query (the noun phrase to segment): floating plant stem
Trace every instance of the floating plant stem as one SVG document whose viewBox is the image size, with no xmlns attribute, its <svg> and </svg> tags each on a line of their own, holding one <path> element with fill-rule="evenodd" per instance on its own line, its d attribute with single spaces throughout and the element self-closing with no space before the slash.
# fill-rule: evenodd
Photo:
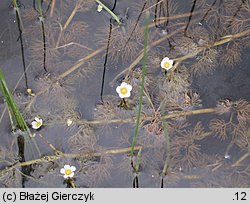
<svg viewBox="0 0 250 204">
<path fill-rule="evenodd" d="M 56 0 L 51 0 L 52 4 L 51 4 L 50 17 L 53 17 L 54 11 Z"/>
<path fill-rule="evenodd" d="M 202 18 L 200 22 L 201 25 L 205 19 L 210 11 L 211 11 L 213 6 L 216 4 L 217 0 L 214 0 L 214 1 L 207 11 Z"/>
<path fill-rule="evenodd" d="M 57 160 L 63 158 L 61 157 L 70 158 L 80 158 L 78 157 L 85 158 L 89 158 L 89 153 L 83 154 L 82 153 L 76 154 L 69 154 L 63 153 L 59 155 L 43 156 L 42 158 L 36 159 L 31 160 L 23 162 L 20 163 L 21 166 L 26 166 L 37 163 L 45 162 L 49 162 Z M 104 155 L 105 154 L 120 154 L 129 152 L 131 149 L 131 147 L 126 147 L 128 148 L 115 149 L 107 150 L 103 152 L 97 152 L 90 156 L 96 157 L 100 157 Z M 141 146 L 135 146 L 134 150 L 138 150 L 143 147 Z M 151 146 L 153 145 L 144 147 L 145 148 L 153 148 L 156 146 Z M 0 173 L 1 175 L 1 171 L 0 169 Z"/>
<path fill-rule="evenodd" d="M 139 188 L 139 183 L 138 176 L 136 174 L 133 180 L 133 188 Z"/>
<path fill-rule="evenodd" d="M 163 23 L 170 20 L 178 19 L 188 17 L 191 15 L 193 16 L 202 13 L 199 11 L 195 11 L 197 12 L 193 12 L 192 15 L 189 11 L 189 13 L 184 13 L 171 16 L 167 17 L 159 17 L 155 19 L 160 23 Z M 154 22 L 150 24 L 149 27 L 150 28 L 155 27 L 155 22 Z"/>
<path fill-rule="evenodd" d="M 194 11 L 196 4 L 196 0 L 194 0 L 190 13 L 192 14 L 189 16 L 188 22 L 185 28 L 184 35 L 185 36 L 187 36 L 187 31 L 192 18 L 192 15 Z"/>
<path fill-rule="evenodd" d="M 167 17 L 165 14 L 165 11 L 163 7 L 163 1 L 157 0 L 157 2 L 155 6 L 154 17 L 154 23 L 156 28 L 166 29 L 164 28 L 167 27 L 168 21 L 169 21 L 168 16 L 169 18 L 168 4 L 168 0 L 166 1 L 167 7 Z M 165 21 L 161 23 L 164 23 L 164 25 L 162 27 L 160 21 L 159 23 L 158 25 L 157 22 L 158 20 L 159 22 L 161 17 L 161 13 L 163 13 L 163 16 L 166 16 L 167 20 L 166 23 Z M 157 17 L 158 5 L 159 7 L 159 17 Z"/>
<path fill-rule="evenodd" d="M 163 169 L 161 173 L 161 188 L 165 187 L 164 186 L 164 177 L 167 175 L 170 164 L 170 142 L 168 130 L 168 126 L 166 121 L 162 121 L 163 125 L 164 134 L 166 145 L 166 158 L 165 163 Z"/>
<path fill-rule="evenodd" d="M 73 10 L 67 20 L 65 24 L 64 25 L 63 27 L 61 24 L 59 24 L 61 28 L 59 35 L 56 42 L 56 48 L 59 46 L 62 35 L 64 31 L 65 29 L 66 31 L 66 29 L 76 14 L 79 8 L 79 6 L 80 5 L 76 4 Z"/>
<path fill-rule="evenodd" d="M 158 20 L 157 16 L 157 12 L 158 8 L 159 0 L 157 0 L 157 2 L 155 6 L 154 17 L 154 22 L 156 29 L 158 27 L 157 22 L 157 18 Z"/>
<path fill-rule="evenodd" d="M 250 149 L 249 152 L 246 153 L 232 165 L 232 167 L 236 167 L 240 165 L 240 163 L 250 156 Z"/>
<path fill-rule="evenodd" d="M 147 3 L 147 1 L 145 1 L 145 3 L 143 5 L 139 15 L 138 16 L 136 22 L 132 31 L 130 35 L 123 48 L 124 49 L 125 49 L 128 43 L 131 39 L 135 31 L 141 17 Z"/>
<path fill-rule="evenodd" d="M 23 36 L 22 37 L 23 28 L 23 24 L 21 18 L 20 12 L 17 4 L 17 0 L 12 0 L 13 5 L 16 12 L 16 18 L 19 32 L 19 36 L 18 39 L 20 39 L 21 50 L 22 58 L 23 67 L 25 79 L 26 91 L 28 88 L 28 82 L 26 70 L 25 58 L 24 51 Z"/>
<path fill-rule="evenodd" d="M 96 50 L 87 56 L 79 60 L 78 63 L 77 63 L 70 68 L 66 71 L 63 73 L 59 75 L 58 80 L 61 79 L 65 78 L 67 76 L 76 70 L 88 60 L 92 58 L 101 52 L 105 50 L 105 46 L 102 46 L 102 47 Z"/>
<path fill-rule="evenodd" d="M 233 15 L 231 20 L 230 20 L 228 25 L 227 28 L 229 28 L 237 16 L 240 12 L 241 8 L 242 9 L 246 2 L 246 0 L 241 0 L 241 3 L 237 9 L 234 15 Z"/>
<path fill-rule="evenodd" d="M 62 73 L 58 76 L 58 80 L 62 79 L 66 77 L 75 71 L 88 60 L 94 57 L 105 50 L 106 46 L 103 46 L 84 57 L 81 59 L 74 65 L 64 72 Z M 220 38 L 223 40 L 220 40 L 208 46 L 208 48 L 217 46 L 223 44 L 250 34 L 250 29 L 231 35 L 227 35 L 223 37 Z M 125 78 L 127 78 L 132 69 L 140 62 L 143 57 L 143 53 L 141 51 L 138 56 L 134 62 L 127 68 L 116 76 L 112 81 L 111 83 L 113 83 L 121 76 L 126 72 L 127 72 L 127 74 Z M 186 27 L 180 27 L 171 33 L 151 43 L 148 47 L 148 49 L 149 49 L 159 44 L 165 40 L 182 31 Z M 179 58 L 178 57 L 178 62 L 175 64 L 179 64 L 182 61 L 189 58 L 191 54 L 187 54 L 186 56 Z M 45 92 L 47 90 L 42 90 L 35 95 L 39 96 Z M 182 15 L 178 15 L 178 19 L 180 17 L 181 19 Z M 200 52 L 204 49 L 202 49 L 198 52 Z M 173 71 L 175 67 L 176 69 L 176 66 L 174 66 Z M 189 116 L 189 112 L 187 112 L 188 114 Z M 189 16 L 189 15 L 190 14 L 186 15 Z"/>
<path fill-rule="evenodd" d="M 133 181 L 133 188 L 139 188 L 139 180 L 138 178 L 139 170 L 141 162 L 141 156 L 142 148 L 140 148 L 137 154 L 137 159 L 135 169 L 135 175 Z"/>
<path fill-rule="evenodd" d="M 142 101 L 144 90 L 144 85 L 146 72 L 147 66 L 146 68 L 147 60 L 147 55 L 148 43 L 148 39 L 149 27 L 148 29 L 149 21 L 149 12 L 146 12 L 146 24 L 144 34 L 144 48 L 143 57 L 142 74 L 142 78 L 140 86 L 140 90 L 139 105 L 138 112 L 137 116 L 136 125 L 132 142 L 131 146 L 131 150 L 130 154 L 131 158 L 131 161 L 132 163 L 132 157 L 134 154 L 134 148 L 136 141 L 137 136 L 139 128 L 140 120 L 142 105 Z M 131 163 L 132 165 L 133 167 L 133 164 Z"/>
<path fill-rule="evenodd" d="M 174 61 L 176 62 L 174 66 L 171 70 L 172 74 L 174 71 L 178 66 L 181 62 L 187 59 L 191 58 L 195 56 L 206 49 L 209 48 L 215 47 L 232 41 L 239 38 L 246 36 L 250 34 L 250 29 L 243 31 L 235 34 L 229 35 L 224 36 L 220 38 L 221 39 L 205 47 L 198 48 L 196 52 L 194 53 L 188 53 L 188 54 L 178 58 L 175 58 Z"/>
<path fill-rule="evenodd" d="M 118 16 L 105 5 L 100 1 L 99 0 L 95 0 L 98 4 L 102 6 L 111 16 L 115 19 L 119 26 L 121 26 L 122 23 L 121 22 Z"/>
<path fill-rule="evenodd" d="M 17 129 L 22 131 L 19 133 L 25 138 L 26 146 L 25 151 L 28 158 L 33 158 L 39 155 L 40 157 L 40 151 L 31 132 L 30 132 L 29 128 L 22 115 L 15 102 L 11 93 L 8 88 L 7 83 L 5 79 L 1 69 L 0 70 L 0 90 L 2 93 L 6 101 L 8 108 L 9 112 L 15 117 L 11 117 L 14 118 L 15 120 Z M 35 146 L 35 150 L 31 147 L 34 146 Z M 14 121 L 13 119 L 11 120 Z"/>
<path fill-rule="evenodd" d="M 142 157 L 141 156 L 142 148 L 140 148 L 137 155 L 137 160 L 135 168 L 135 172 L 138 176 L 139 172 L 139 168 L 141 163 L 141 159 Z"/>
<path fill-rule="evenodd" d="M 101 100 L 103 103 L 103 99 L 104 83 L 105 81 L 106 67 L 108 59 L 108 55 L 110 42 L 112 30 L 112 24 L 110 19 L 109 28 L 109 32 L 107 46 L 106 50 L 104 63 L 103 68 L 102 82 L 101 87 L 101 92 L 100 94 Z"/>
<path fill-rule="evenodd" d="M 47 72 L 46 65 L 46 39 L 45 32 L 44 19 L 42 7 L 41 0 L 37 0 L 38 6 L 39 17 L 39 21 L 41 22 L 42 31 L 43 41 L 43 58 L 44 56 L 43 63 L 43 67 L 45 72 Z"/>
<path fill-rule="evenodd" d="M 215 113 L 217 110 L 217 108 L 207 108 L 205 109 L 194 110 L 188 111 L 181 111 L 177 113 L 173 113 L 168 115 L 162 116 L 161 119 L 169 119 L 183 117 L 187 116 L 203 114 L 208 113 Z M 76 124 L 82 125 L 87 124 L 91 125 L 104 124 L 125 123 L 134 123 L 136 122 L 136 118 L 134 116 L 133 118 L 121 119 L 102 120 L 81 120 Z M 154 119 L 156 117 L 149 116 L 145 116 L 141 118 L 144 121 L 148 120 L 150 121 Z"/>
</svg>

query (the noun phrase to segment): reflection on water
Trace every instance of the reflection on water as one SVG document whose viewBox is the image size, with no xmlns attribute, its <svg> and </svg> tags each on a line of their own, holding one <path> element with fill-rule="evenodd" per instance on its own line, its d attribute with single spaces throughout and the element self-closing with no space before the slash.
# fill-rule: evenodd
<svg viewBox="0 0 250 204">
<path fill-rule="evenodd" d="M 16 18 L 7 2 L 1 9 L 1 15 L 4 20 L 1 24 L 4 28 L 0 34 L 0 63 L 8 83 L 14 92 L 14 97 L 27 123 L 31 124 L 35 117 L 42 117 L 44 125 L 38 130 L 32 130 L 36 135 L 42 157 L 31 160 L 20 160 L 19 154 L 25 147 L 17 147 L 17 139 L 11 136 L 8 114 L 2 103 L 1 108 L 0 130 L 3 140 L 0 147 L 1 165 L 0 175 L 2 187 L 170 187 L 249 187 L 250 165 L 250 134 L 249 130 L 250 118 L 248 67 L 247 55 L 250 47 L 249 34 L 250 2 L 234 0 L 224 2 L 219 0 L 185 1 L 166 0 L 160 1 L 114 1 L 108 0 L 102 2 L 112 11 L 97 11 L 98 4 L 95 0 L 53 1 L 43 1 L 42 9 L 42 21 L 37 5 L 33 6 L 28 0 L 23 0 L 24 7 L 19 7 L 23 25 L 23 44 L 25 51 L 28 85 L 34 94 L 27 95 L 24 79 L 17 83 L 18 79 L 23 76 L 22 61 L 19 37 Z M 142 75 L 142 60 L 143 56 L 145 16 L 146 11 L 150 11 L 147 68 L 138 137 L 135 146 L 136 153 L 133 157 L 133 167 L 129 157 L 138 108 Z M 131 96 L 122 101 L 127 106 L 120 107 L 121 100 L 116 92 L 116 88 L 123 80 L 133 87 Z M 66 164 L 76 167 L 75 176 L 65 181 L 59 171 Z M 167 72 L 161 68 L 161 60 L 165 57 L 175 60 L 173 67 Z M 121 26 L 111 17 L 110 12 L 120 18 Z"/>
</svg>

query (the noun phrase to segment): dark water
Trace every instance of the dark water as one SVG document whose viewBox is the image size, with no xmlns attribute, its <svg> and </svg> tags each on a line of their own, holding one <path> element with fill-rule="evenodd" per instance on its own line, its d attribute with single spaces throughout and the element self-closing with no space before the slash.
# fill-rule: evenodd
<svg viewBox="0 0 250 204">
<path fill-rule="evenodd" d="M 122 19 L 122 26 L 118 27 L 114 19 L 103 9 L 99 14 L 96 1 L 58 0 L 52 13 L 52 1 L 44 1 L 43 5 L 46 46 L 46 73 L 44 69 L 44 57 L 43 36 L 41 24 L 38 20 L 39 13 L 33 9 L 31 1 L 21 0 L 20 12 L 24 28 L 22 33 L 28 84 L 36 96 L 27 96 L 20 45 L 20 41 L 15 12 L 9 5 L 10 1 L 1 1 L 0 6 L 0 65 L 17 104 L 29 125 L 37 115 L 43 119 L 44 125 L 38 130 L 31 129 L 36 135 L 36 139 L 42 154 L 41 159 L 27 166 L 18 156 L 21 148 L 17 144 L 17 135 L 12 135 L 9 116 L 2 96 L 0 106 L 2 118 L 0 122 L 1 142 L 0 153 L 1 187 L 66 187 L 67 184 L 59 170 L 66 164 L 76 167 L 74 179 L 68 180 L 68 186 L 85 187 L 133 187 L 133 180 L 137 174 L 140 187 L 249 187 L 250 164 L 250 138 L 249 125 L 250 121 L 249 66 L 249 21 L 241 20 L 250 18 L 250 1 L 231 0 L 227 2 L 221 1 L 184 1 L 178 0 L 146 1 L 103 1 L 110 9 L 115 5 L 113 12 Z M 138 60 L 125 81 L 133 86 L 132 94 L 127 102 L 130 108 L 117 107 L 121 100 L 116 93 L 116 88 L 122 81 L 128 72 L 124 72 L 136 59 L 143 50 L 145 17 L 146 11 L 150 12 L 149 46 L 145 89 L 148 97 L 143 96 L 142 119 L 135 147 L 142 147 L 141 160 L 138 173 L 131 166 L 129 156 L 135 125 L 132 121 L 137 115 L 142 62 Z M 160 66 L 161 60 L 166 56 L 180 64 L 166 75 Z M 160 116 L 184 113 L 191 115 L 186 117 L 180 116 L 162 121 Z M 103 91 L 103 102 L 101 96 L 104 63 L 106 70 Z M 170 159 L 166 173 L 162 173 L 169 154 Z M 56 150 L 63 153 L 55 158 Z M 159 22 L 160 17 L 166 18 L 165 22 Z M 73 12 L 78 4 L 77 13 Z M 166 145 L 169 139 L 170 148 Z M 156 42 L 165 37 L 160 43 Z M 227 42 L 221 41 L 231 38 Z"/>
</svg>

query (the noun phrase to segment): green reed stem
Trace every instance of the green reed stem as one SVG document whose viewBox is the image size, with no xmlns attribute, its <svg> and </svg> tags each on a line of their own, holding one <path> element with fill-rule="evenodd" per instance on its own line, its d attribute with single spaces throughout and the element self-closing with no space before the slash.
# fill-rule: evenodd
<svg viewBox="0 0 250 204">
<path fill-rule="evenodd" d="M 94 0 L 103 7 L 116 21 L 119 25 L 120 27 L 122 23 L 121 22 L 119 18 L 116 14 L 113 13 L 115 12 L 113 12 L 105 5 L 100 1 L 98 0 Z"/>
<path fill-rule="evenodd" d="M 146 73 L 147 69 L 146 65 L 147 61 L 147 54 L 148 44 L 149 22 L 149 12 L 147 12 L 146 15 L 146 24 L 144 34 L 144 52 L 142 71 L 142 79 L 140 87 L 140 88 L 139 107 L 137 117 L 136 123 L 136 127 L 134 133 L 133 140 L 132 140 L 130 156 L 132 157 L 134 154 L 134 148 L 136 141 L 137 136 L 139 128 L 140 120 L 142 105 L 142 100 L 144 92 L 144 86 Z"/>
<path fill-rule="evenodd" d="M 0 70 L 0 89 L 5 99 L 9 109 L 12 114 L 13 114 L 17 124 L 17 127 L 22 131 L 27 131 L 28 129 L 28 127 L 16 104 L 12 96 L 12 95 L 7 86 L 7 84 L 1 69 Z"/>
<path fill-rule="evenodd" d="M 162 180 L 163 178 L 163 177 L 167 175 L 169 166 L 170 166 L 170 141 L 168 129 L 168 124 L 166 120 L 166 118 L 165 120 L 163 116 L 161 119 L 163 127 L 163 131 L 165 139 L 166 145 L 166 157 L 164 166 L 162 171 L 161 174 Z M 160 111 L 164 113 L 164 111 L 166 106 L 166 102 L 164 99 L 160 104 L 159 109 L 160 107 Z M 167 116 L 169 116 L 168 114 Z M 162 184 L 163 186 L 163 183 Z"/>
<path fill-rule="evenodd" d="M 43 17 L 43 12 L 41 2 L 41 0 L 37 0 L 38 6 L 38 10 L 40 17 L 44 18 Z"/>
<path fill-rule="evenodd" d="M 166 174 L 167 176 L 168 169 L 170 165 L 169 166 L 170 162 L 170 142 L 168 130 L 168 125 L 166 121 L 163 121 L 163 125 L 164 135 L 166 142 L 166 158 L 165 163 L 163 169 L 161 173 L 161 175 L 163 178 Z"/>
<path fill-rule="evenodd" d="M 141 159 L 142 157 L 141 156 L 142 148 L 140 148 L 137 155 L 137 160 L 135 168 L 136 175 L 137 174 L 139 173 L 139 168 L 141 163 Z"/>
<path fill-rule="evenodd" d="M 11 124 L 11 128 L 13 132 L 15 131 L 15 127 L 12 115 L 10 110 L 7 105 L 7 108 L 10 120 Z"/>
<path fill-rule="evenodd" d="M 16 0 L 12 0 L 13 5 L 16 9 L 17 7 L 17 1 Z"/>
<path fill-rule="evenodd" d="M 25 154 L 26 154 L 25 158 L 28 159 L 40 156 L 40 151 L 38 146 L 35 140 L 33 135 L 30 130 L 22 115 L 15 102 L 11 93 L 8 88 L 7 83 L 1 69 L 0 70 L 0 90 L 2 93 L 5 99 L 7 104 L 11 122 L 12 127 L 13 129 L 14 124 L 12 116 L 13 114 L 16 124 L 17 128 L 22 131 L 21 135 L 24 136 L 25 140 Z M 31 147 L 35 146 L 35 150 Z"/>
</svg>

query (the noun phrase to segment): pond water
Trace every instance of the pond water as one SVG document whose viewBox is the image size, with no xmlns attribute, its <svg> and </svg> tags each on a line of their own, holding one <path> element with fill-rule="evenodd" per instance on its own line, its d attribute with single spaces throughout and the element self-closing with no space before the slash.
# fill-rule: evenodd
<svg viewBox="0 0 250 204">
<path fill-rule="evenodd" d="M 178 187 L 250 187 L 250 71 L 249 67 L 250 41 L 250 0 L 188 0 L 184 1 L 180 0 L 105 0 L 101 1 L 89 0 L 43 0 L 41 13 L 36 1 L 24 0 L 18 1 L 18 11 L 13 7 L 12 0 L 0 2 L 0 66 L 16 103 L 35 138 L 23 137 L 19 130 L 14 134 L 11 130 L 11 123 L 4 97 L 0 97 L 0 131 L 1 135 L 0 154 L 0 187 L 141 187 L 145 188 Z M 142 101 L 139 100 L 143 69 L 145 26 L 149 27 L 145 82 Z M 132 86 L 131 96 L 123 101 L 116 92 L 116 88 L 124 81 Z M 140 103 L 142 104 L 141 115 L 133 156 L 131 158 L 131 149 Z M 64 179 L 61 169 L 66 165 L 75 166 L 74 177 Z M 164 56 L 174 60 L 173 67 L 166 71 L 160 66 Z M 42 118 L 43 124 L 39 129 L 33 129 L 31 125 L 36 117 Z M 30 141 L 35 140 L 41 154 L 34 154 L 35 146 Z M 98 6 L 100 2 L 110 9 L 108 13 L 104 6 L 100 12 Z M 116 15 L 118 19 L 112 18 L 110 13 Z M 149 14 L 149 24 L 146 25 L 146 19 Z M 31 89 L 32 93 L 28 94 L 27 89 Z"/>
</svg>

